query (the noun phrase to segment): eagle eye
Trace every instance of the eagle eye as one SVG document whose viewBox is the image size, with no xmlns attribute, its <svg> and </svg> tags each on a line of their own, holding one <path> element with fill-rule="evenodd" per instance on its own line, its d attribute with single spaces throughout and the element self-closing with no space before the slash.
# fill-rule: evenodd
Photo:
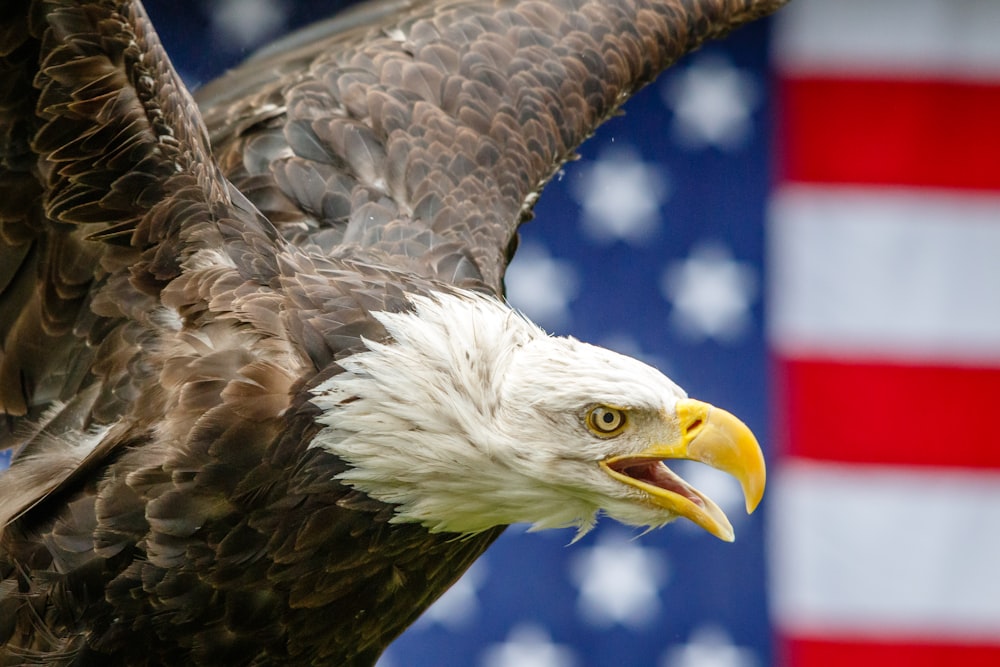
<svg viewBox="0 0 1000 667">
<path fill-rule="evenodd" d="M 626 416 L 624 411 L 616 408 L 605 406 L 596 406 L 589 411 L 587 418 L 587 424 L 589 429 L 597 435 L 604 437 L 617 435 L 623 430 L 626 422 Z"/>
</svg>

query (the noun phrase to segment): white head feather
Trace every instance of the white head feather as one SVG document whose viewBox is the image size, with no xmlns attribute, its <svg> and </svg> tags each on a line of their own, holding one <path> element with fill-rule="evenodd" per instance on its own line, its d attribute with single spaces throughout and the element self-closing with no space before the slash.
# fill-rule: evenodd
<svg viewBox="0 0 1000 667">
<path fill-rule="evenodd" d="M 526 522 L 538 529 L 571 526 L 587 531 L 600 509 L 621 522 L 656 527 L 675 518 L 642 500 L 642 492 L 610 478 L 597 463 L 610 456 L 640 452 L 649 445 L 648 439 L 624 433 L 613 439 L 599 437 L 586 427 L 587 412 L 596 405 L 606 404 L 651 415 L 650 426 L 669 439 L 669 421 L 652 417 L 673 413 L 676 402 L 687 395 L 668 378 L 640 361 L 574 339 L 549 335 L 498 300 L 469 292 L 413 298 L 413 312 L 376 314 L 393 339 L 387 343 L 367 342 L 367 350 L 341 361 L 344 371 L 315 389 L 314 402 L 324 410 L 320 421 L 325 427 L 312 443 L 337 455 L 352 466 L 339 479 L 377 499 L 397 505 L 394 521 L 420 523 L 432 531 L 477 532 L 498 525 Z"/>
</svg>

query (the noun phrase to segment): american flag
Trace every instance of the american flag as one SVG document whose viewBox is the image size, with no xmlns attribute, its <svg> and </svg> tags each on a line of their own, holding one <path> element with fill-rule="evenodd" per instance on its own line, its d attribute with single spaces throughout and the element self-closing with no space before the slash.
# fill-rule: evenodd
<svg viewBox="0 0 1000 667">
<path fill-rule="evenodd" d="M 816 1 L 789 6 L 773 36 L 773 65 L 777 73 L 778 163 L 768 214 L 768 336 L 772 352 L 775 476 L 768 502 L 771 607 L 783 663 L 794 665 L 875 664 L 883 666 L 1000 665 L 1000 440 L 994 427 L 1000 395 L 1000 128 L 1000 3 L 984 0 Z"/>
<path fill-rule="evenodd" d="M 628 103 L 625 116 L 608 122 L 544 192 L 508 275 L 509 299 L 549 329 L 633 354 L 659 367 L 696 397 L 724 406 L 749 423 L 769 453 L 770 485 L 760 512 L 745 518 L 738 487 L 720 474 L 693 465 L 678 471 L 720 503 L 734 522 L 738 541 L 727 545 L 683 523 L 642 535 L 607 520 L 574 545 L 572 531 L 530 533 L 515 526 L 384 655 L 379 667 L 760 667 L 997 665 L 1000 659 L 1000 451 L 995 429 L 1000 413 L 1000 3 L 988 0 L 797 0 L 774 20 L 756 23 L 688 57 Z M 209 79 L 253 48 L 296 26 L 330 15 L 342 2 L 314 0 L 147 0 L 146 4 L 178 69 L 192 86 Z"/>
</svg>

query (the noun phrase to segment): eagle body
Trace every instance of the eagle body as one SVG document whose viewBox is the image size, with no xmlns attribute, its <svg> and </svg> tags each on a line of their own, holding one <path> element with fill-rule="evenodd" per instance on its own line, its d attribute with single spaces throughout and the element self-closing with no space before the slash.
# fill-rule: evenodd
<svg viewBox="0 0 1000 667">
<path fill-rule="evenodd" d="M 174 72 L 138 0 L 10 0 L 0 12 L 0 369 L 0 446 L 15 450 L 12 466 L 0 476 L 0 665 L 373 665 L 386 645 L 447 589 L 511 522 L 588 530 L 600 512 L 630 525 L 656 527 L 683 516 L 727 541 L 733 532 L 721 509 L 661 463 L 678 457 L 702 461 L 736 476 L 752 511 L 764 489 L 763 457 L 751 433 L 730 414 L 694 400 L 658 371 L 629 358 L 567 338 L 550 337 L 503 302 L 503 272 L 541 188 L 586 137 L 639 87 L 700 42 L 775 9 L 780 1 L 726 0 L 384 1 L 285 39 L 192 98 Z"/>
</svg>

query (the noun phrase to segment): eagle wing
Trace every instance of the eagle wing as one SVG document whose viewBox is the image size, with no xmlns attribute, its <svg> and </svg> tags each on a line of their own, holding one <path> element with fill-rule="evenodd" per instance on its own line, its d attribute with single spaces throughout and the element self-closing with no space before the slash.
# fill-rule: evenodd
<svg viewBox="0 0 1000 667">
<path fill-rule="evenodd" d="M 216 154 L 226 174 L 292 241 L 333 257 L 355 257 L 460 286 L 502 293 L 502 276 L 516 246 L 516 230 L 529 216 L 540 190 L 585 139 L 631 95 L 684 53 L 740 24 L 775 9 L 781 1 L 710 0 L 692 3 L 681 0 L 554 0 L 550 2 L 394 1 L 369 6 L 360 14 L 314 26 L 275 45 L 197 93 Z"/>
<path fill-rule="evenodd" d="M 56 435 L 70 432 L 83 433 L 121 419 L 158 382 L 159 369 L 147 362 L 152 331 L 162 324 L 161 291 L 202 253 L 222 249 L 228 256 L 215 261 L 244 265 L 244 273 L 260 269 L 243 254 L 282 242 L 274 229 L 223 176 L 211 154 L 207 133 L 195 104 L 174 71 L 139 2 L 13 0 L 0 14 L 0 229 L 0 413 L 8 417 L 0 432 L 0 447 L 20 446 L 20 458 L 40 457 L 47 450 L 67 449 Z M 18 496 L 16 477 L 6 477 L 0 515 L 7 519 Z M 22 482 L 36 486 L 24 498 L 39 498 L 65 474 Z"/>
</svg>

